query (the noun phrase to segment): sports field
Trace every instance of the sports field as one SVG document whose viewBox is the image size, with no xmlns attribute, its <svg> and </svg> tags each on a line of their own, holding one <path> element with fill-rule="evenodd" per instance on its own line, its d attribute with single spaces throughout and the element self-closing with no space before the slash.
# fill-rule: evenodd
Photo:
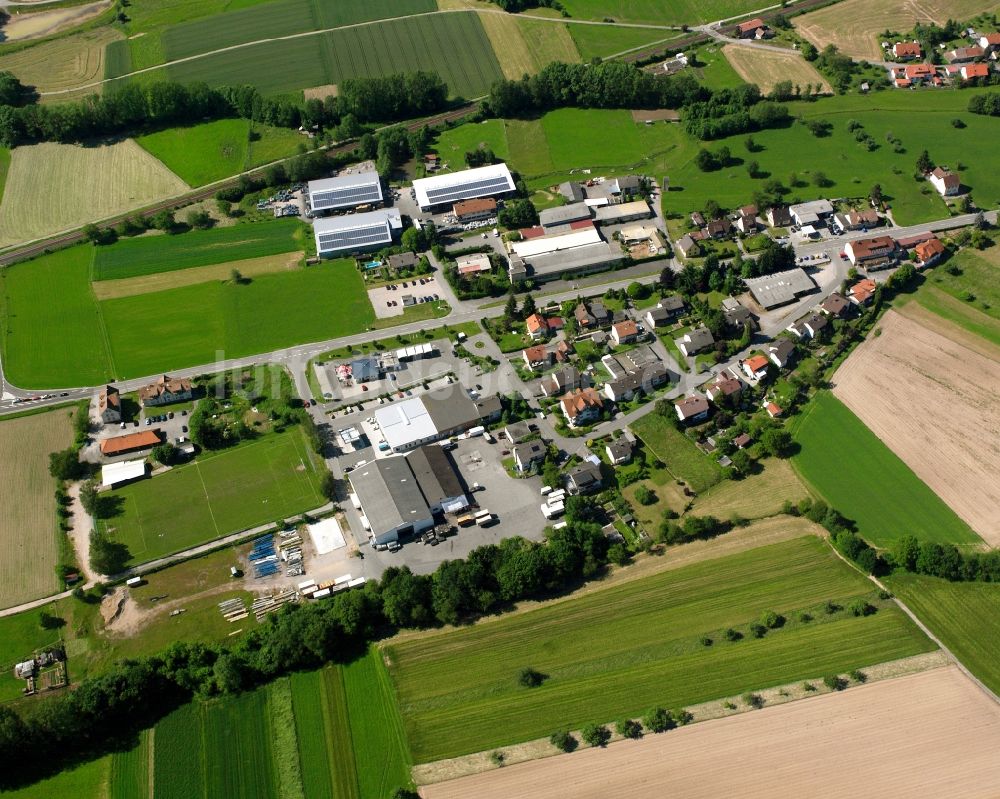
<svg viewBox="0 0 1000 799">
<path fill-rule="evenodd" d="M 385 671 L 375 653 L 343 666 L 335 666 L 282 678 L 251 693 L 185 705 L 160 722 L 151 733 L 143 735 L 137 747 L 112 756 L 110 799 L 190 799 L 290 797 L 297 799 L 384 799 L 409 783 L 409 761 Z M 95 793 L 85 794 L 83 799 L 98 799 Z"/>
<path fill-rule="evenodd" d="M 309 449 L 301 432 L 297 429 L 290 433 L 269 437 L 228 450 L 204 455 L 193 463 L 177 467 L 166 473 L 122 487 L 109 495 L 121 504 L 118 515 L 99 523 L 116 540 L 127 545 L 134 563 L 140 563 L 189 548 L 225 535 L 321 506 L 326 501 L 319 490 L 321 475 L 318 459 Z"/>
<path fill-rule="evenodd" d="M 630 426 L 634 433 L 639 437 L 654 456 L 665 464 L 667 468 L 676 478 L 685 480 L 696 493 L 704 491 L 719 481 L 722 476 L 721 467 L 709 456 L 701 452 L 692 441 L 674 427 L 672 423 L 655 414 L 649 413 Z"/>
<path fill-rule="evenodd" d="M 297 153 L 303 137 L 294 130 L 254 124 L 244 119 L 224 119 L 189 127 L 172 128 L 141 136 L 136 139 L 137 143 L 192 186 L 200 186 Z M 261 138 L 250 142 L 251 130 Z"/>
<path fill-rule="evenodd" d="M 56 91 L 77 87 L 101 80 L 105 72 L 105 48 L 111 43 L 122 39 L 121 33 L 108 27 L 102 27 L 40 43 L 13 53 L 0 55 L 0 71 L 10 71 L 24 83 L 35 87 L 39 92 Z M 95 87 L 90 92 L 99 92 L 101 88 Z"/>
<path fill-rule="evenodd" d="M 823 76 L 797 52 L 782 53 L 772 50 L 764 50 L 750 46 L 728 45 L 721 50 L 735 71 L 747 82 L 756 84 L 765 94 L 771 92 L 777 83 L 787 81 L 800 86 L 820 86 L 823 93 L 833 94 L 832 88 Z"/>
<path fill-rule="evenodd" d="M 918 539 L 974 547 L 982 544 L 981 539 L 842 403 L 831 393 L 825 391 L 817 394 L 813 401 L 793 423 L 794 438 L 801 446 L 801 452 L 793 457 L 793 464 L 802 476 L 830 505 L 857 524 L 860 534 L 876 547 L 888 547 L 903 535 L 915 535 Z"/>
<path fill-rule="evenodd" d="M 995 692 L 1000 693 L 1000 584 L 954 582 L 935 577 L 897 572 L 884 580 L 890 588 L 970 671 Z"/>
<path fill-rule="evenodd" d="M 18 147 L 13 152 L 0 209 L 0 247 L 36 239 L 146 205 L 157 200 L 183 193 L 189 186 L 133 141 L 129 139 L 114 144 L 89 147 L 49 143 Z"/>
<path fill-rule="evenodd" d="M 554 730 L 637 715 L 657 704 L 673 708 L 930 651 L 935 647 L 896 609 L 885 603 L 869 617 L 852 617 L 842 610 L 827 616 L 820 607 L 829 599 L 840 605 L 861 595 L 874 602 L 870 582 L 837 558 L 822 540 L 809 536 L 668 571 L 467 627 L 413 636 L 384 646 L 415 762 L 427 762 L 546 736 Z M 769 608 L 786 617 L 785 626 L 756 640 L 746 628 Z M 517 673 L 528 665 L 548 676 L 540 688 L 520 688 Z M 722 632 L 731 627 L 744 633 L 744 640 L 727 641 Z M 699 641 L 706 634 L 714 642 L 708 647 Z M 811 614 L 811 622 L 799 619 L 802 612 Z"/>
<path fill-rule="evenodd" d="M 179 235 L 146 236 L 121 240 L 113 246 L 94 248 L 93 280 L 98 281 L 128 278 L 229 262 L 300 250 L 295 234 L 304 228 L 302 223 L 293 219 L 280 219 L 272 222 L 192 231 Z"/>
<path fill-rule="evenodd" d="M 0 608 L 9 607 L 56 592 L 58 588 L 54 570 L 59 557 L 56 523 L 55 482 L 48 472 L 48 453 L 65 449 L 73 443 L 73 434 L 69 409 L 61 409 L 0 422 L 0 463 L 7 464 L 4 480 L 0 484 Z"/>
<path fill-rule="evenodd" d="M 385 75 L 403 71 L 426 70 L 436 71 L 447 82 L 451 95 L 472 98 L 485 94 L 492 83 L 504 76 L 477 14 L 468 12 L 387 20 L 378 24 L 340 30 L 282 41 L 267 42 L 169 66 L 167 73 L 170 78 L 181 82 L 204 81 L 212 85 L 238 85 L 250 83 L 265 93 L 289 92 L 309 87 L 342 82 L 346 78 Z"/>
<path fill-rule="evenodd" d="M 883 53 L 879 45 L 883 31 L 910 31 L 918 23 L 932 22 L 942 26 L 949 19 L 964 21 L 983 13 L 994 11 L 1000 6 L 995 0 L 903 0 L 847 0 L 834 6 L 829 6 L 794 18 L 794 25 L 798 32 L 820 49 L 832 43 L 843 53 L 859 59 L 880 60 Z"/>
</svg>

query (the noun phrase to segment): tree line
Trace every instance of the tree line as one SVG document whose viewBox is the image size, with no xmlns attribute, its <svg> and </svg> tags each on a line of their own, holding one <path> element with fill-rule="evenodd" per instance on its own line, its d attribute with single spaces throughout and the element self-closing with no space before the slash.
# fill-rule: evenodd
<svg viewBox="0 0 1000 799">
<path fill-rule="evenodd" d="M 690 135 L 703 140 L 716 139 L 764 129 L 784 126 L 793 121 L 787 107 L 776 102 L 764 100 L 758 86 L 751 84 L 731 89 L 725 89 L 714 92 L 708 98 L 689 103 L 684 108 L 685 129 Z"/>
<path fill-rule="evenodd" d="M 577 498 L 567 505 L 569 524 L 559 531 L 550 530 L 544 543 L 536 543 L 517 537 L 474 549 L 465 560 L 443 562 L 432 576 L 417 576 L 406 567 L 388 569 L 380 582 L 370 581 L 362 589 L 341 593 L 326 601 L 288 607 L 234 643 L 223 645 L 178 642 L 156 655 L 117 661 L 106 673 L 83 680 L 74 690 L 24 709 L 0 705 L 0 761 L 18 766 L 0 772 L 0 788 L 27 784 L 72 764 L 133 745 L 136 734 L 192 698 L 236 693 L 265 683 L 293 670 L 316 668 L 327 662 L 346 662 L 363 654 L 369 643 L 400 628 L 422 628 L 474 619 L 481 614 L 503 610 L 516 601 L 562 592 L 601 574 L 609 559 L 609 543 L 592 517 L 592 501 Z"/>
<path fill-rule="evenodd" d="M 278 127 L 294 128 L 303 125 L 327 129 L 336 127 L 338 135 L 348 139 L 361 133 L 360 123 L 406 119 L 438 112 L 447 105 L 448 87 L 436 73 L 424 72 L 345 80 L 338 97 L 313 98 L 303 104 L 284 97 L 268 97 L 250 85 L 213 88 L 202 82 L 187 84 L 163 81 L 146 84 L 116 83 L 101 95 L 89 95 L 80 101 L 40 106 L 32 90 L 8 72 L 0 72 L 0 144 L 9 147 L 43 141 L 72 142 L 138 130 L 196 123 L 211 119 L 238 117 Z"/>
</svg>

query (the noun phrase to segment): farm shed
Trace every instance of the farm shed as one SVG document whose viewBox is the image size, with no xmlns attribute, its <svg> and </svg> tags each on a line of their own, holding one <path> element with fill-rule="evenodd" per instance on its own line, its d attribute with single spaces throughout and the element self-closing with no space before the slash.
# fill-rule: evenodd
<svg viewBox="0 0 1000 799">
<path fill-rule="evenodd" d="M 102 440 L 99 445 L 102 455 L 110 457 L 153 447 L 161 442 L 159 431 L 144 431 Z"/>
</svg>

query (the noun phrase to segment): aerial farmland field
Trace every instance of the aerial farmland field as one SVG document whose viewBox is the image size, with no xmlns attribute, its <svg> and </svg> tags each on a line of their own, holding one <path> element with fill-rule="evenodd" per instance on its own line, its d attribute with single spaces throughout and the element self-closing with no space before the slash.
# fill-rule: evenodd
<svg viewBox="0 0 1000 799">
<path fill-rule="evenodd" d="M 57 537 L 56 503 L 53 495 L 55 483 L 48 470 L 48 453 L 63 450 L 74 442 L 69 409 L 60 409 L 0 422 L 0 463 L 18 466 L 6 470 L 0 489 L 0 608 L 11 606 L 57 592 L 58 588 L 54 570 L 59 558 L 59 543 Z"/>
<path fill-rule="evenodd" d="M 654 413 L 647 414 L 632 425 L 632 429 L 656 458 L 665 463 L 667 468 L 675 478 L 685 480 L 697 494 L 702 492 L 721 480 L 721 469 L 715 461 L 700 451 L 693 442 L 675 427 L 669 420 L 665 420 Z"/>
<path fill-rule="evenodd" d="M 0 71 L 10 71 L 24 83 L 36 87 L 39 92 L 52 92 L 71 89 L 100 81 L 105 75 L 105 48 L 115 42 L 124 41 L 121 33 L 109 27 L 102 27 L 42 42 L 29 47 L 0 56 Z M 72 99 L 66 95 L 57 95 L 52 99 Z M 100 92 L 99 86 L 87 91 Z"/>
<path fill-rule="evenodd" d="M 844 611 L 828 615 L 818 608 L 828 599 L 842 605 L 857 596 L 874 601 L 870 582 L 839 560 L 819 538 L 806 537 L 692 565 L 542 606 L 475 626 L 414 636 L 384 647 L 415 762 L 423 763 L 546 736 L 554 730 L 639 714 L 655 704 L 676 707 L 931 651 L 935 647 L 894 607 L 885 602 L 871 617 L 849 617 Z M 783 627 L 755 640 L 746 633 L 746 625 L 770 608 L 788 619 Z M 547 675 L 542 687 L 519 688 L 516 674 L 527 665 Z M 729 626 L 745 632 L 746 640 L 726 641 L 722 632 Z M 699 642 L 703 635 L 713 640 L 709 647 Z M 801 621 L 802 612 L 809 612 L 812 621 Z"/>
<path fill-rule="evenodd" d="M 888 547 L 903 535 L 915 535 L 918 539 L 974 547 L 982 544 L 981 539 L 839 400 L 830 392 L 819 392 L 793 424 L 795 440 L 801 445 L 801 452 L 793 457 L 793 463 L 805 480 L 834 508 L 846 517 L 856 522 L 860 533 L 876 547 Z"/>
<path fill-rule="evenodd" d="M 11 162 L 0 207 L 0 247 L 46 236 L 149 204 L 155 201 L 180 194 L 188 189 L 188 185 L 130 138 L 113 144 L 87 147 L 76 145 L 48 143 L 17 147 L 11 152 Z"/>
<path fill-rule="evenodd" d="M 563 5 L 573 18 L 595 20 L 612 19 L 617 22 L 640 23 L 654 25 L 680 25 L 685 23 L 696 24 L 740 15 L 759 7 L 753 0 L 706 0 L 702 3 L 695 0 L 678 0 L 668 3 L 651 0 L 563 0 Z"/>
<path fill-rule="evenodd" d="M 761 50 L 748 46 L 728 45 L 723 48 L 722 52 L 739 75 L 748 83 L 754 83 L 765 93 L 770 93 L 778 82 L 789 81 L 800 86 L 813 85 L 822 87 L 821 92 L 832 94 L 833 92 L 827 80 L 808 62 L 797 52 L 780 53 L 773 50 Z"/>
<path fill-rule="evenodd" d="M 308 448 L 301 432 L 297 429 L 216 453 L 204 455 L 192 464 L 177 467 L 164 474 L 125 486 L 109 495 L 120 503 L 120 514 L 99 523 L 114 539 L 127 545 L 135 563 L 140 563 L 263 523 L 319 507 L 325 502 L 319 490 L 320 475 L 317 459 Z M 168 515 L 162 511 L 167 507 L 174 509 Z"/>
</svg>

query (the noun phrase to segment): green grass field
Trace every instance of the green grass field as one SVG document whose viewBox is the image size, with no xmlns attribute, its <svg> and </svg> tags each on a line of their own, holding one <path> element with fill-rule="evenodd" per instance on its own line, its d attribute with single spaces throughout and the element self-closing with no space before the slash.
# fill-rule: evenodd
<svg viewBox="0 0 1000 799">
<path fill-rule="evenodd" d="M 666 464 L 667 468 L 679 479 L 684 479 L 696 493 L 700 493 L 718 482 L 722 476 L 721 467 L 710 457 L 701 452 L 694 443 L 668 421 L 650 412 L 630 427 L 657 458 Z"/>
<path fill-rule="evenodd" d="M 170 79 L 183 82 L 205 81 L 212 85 L 237 85 L 251 83 L 266 93 L 280 93 L 340 82 L 347 78 L 385 75 L 401 71 L 430 70 L 438 72 L 447 83 L 452 95 L 470 98 L 485 94 L 492 83 L 502 77 L 501 69 L 477 15 L 471 12 L 388 20 L 382 23 L 282 41 L 262 43 L 170 66 L 167 71 Z"/>
<path fill-rule="evenodd" d="M 981 539 L 846 407 L 829 392 L 820 392 L 793 424 L 794 439 L 801 445 L 801 452 L 793 457 L 793 464 L 800 474 L 829 504 L 857 524 L 860 533 L 876 547 L 888 547 L 903 535 L 914 535 L 923 540 L 974 546 L 981 544 Z"/>
<path fill-rule="evenodd" d="M 827 599 L 841 603 L 858 596 L 872 597 L 870 582 L 844 563 L 818 538 L 806 537 L 684 567 L 479 625 L 417 637 L 385 647 L 415 762 L 426 762 L 545 736 L 555 730 L 639 714 L 656 704 L 674 708 L 933 650 L 933 644 L 898 610 L 887 605 L 869 617 L 855 618 L 842 611 L 828 616 L 818 609 Z M 725 628 L 745 625 L 771 609 L 788 617 L 785 626 L 761 638 L 727 642 L 721 635 Z M 528 665 L 549 676 L 540 688 L 526 689 L 517 686 L 518 670 Z M 698 640 L 709 634 L 715 643 L 707 648 Z M 803 610 L 815 617 L 808 623 L 798 619 Z"/>
<path fill-rule="evenodd" d="M 304 226 L 297 220 L 282 219 L 258 225 L 240 225 L 203 230 L 195 230 L 176 236 L 146 236 L 122 240 L 111 246 L 94 248 L 93 280 L 97 281 L 126 278 L 229 262 L 294 251 L 302 248 L 295 236 Z"/>
<path fill-rule="evenodd" d="M 1000 273 L 1000 245 L 995 245 L 981 252 L 968 247 L 961 250 L 952 257 L 945 268 L 939 268 L 928 274 L 927 279 L 930 285 L 949 294 L 969 307 L 990 317 L 994 320 L 1000 321 L 1000 282 L 997 277 Z M 957 268 L 958 274 L 952 274 L 952 270 Z"/>
<path fill-rule="evenodd" d="M 354 799 L 359 796 L 353 742 L 351 738 L 342 669 L 336 666 L 318 671 L 292 674 L 291 682 L 299 760 L 302 765 L 302 777 L 305 799 Z"/>
<path fill-rule="evenodd" d="M 605 58 L 609 56 L 643 46 L 659 42 L 676 36 L 676 32 L 609 26 L 596 26 L 568 24 L 567 28 L 578 49 L 582 61 L 586 62 L 595 57 Z"/>
<path fill-rule="evenodd" d="M 434 149 L 448 165 L 450 171 L 457 171 L 466 168 L 464 158 L 465 153 L 481 147 L 490 148 L 499 159 L 506 160 L 509 156 L 505 120 L 490 119 L 476 124 L 467 124 L 444 131 L 440 134 Z"/>
<path fill-rule="evenodd" d="M 170 472 L 123 487 L 112 494 L 123 503 L 119 514 L 100 523 L 117 540 L 127 544 L 135 564 L 188 548 L 231 533 L 318 507 L 325 501 L 319 491 L 320 474 L 316 457 L 310 452 L 300 431 L 272 436 L 230 450 L 203 456 L 194 463 L 174 468 Z"/>
<path fill-rule="evenodd" d="M 940 578 L 897 572 L 884 581 L 891 589 L 959 659 L 971 671 L 995 692 L 1000 692 L 1000 585 L 984 583 L 952 583 Z"/>
<path fill-rule="evenodd" d="M 675 0 L 669 3 L 653 0 L 564 0 L 563 5 L 573 18 L 596 20 L 610 18 L 617 22 L 628 22 L 675 25 L 713 21 L 742 14 L 759 7 L 750 0 L 709 0 L 702 2 L 695 0 Z"/>
<path fill-rule="evenodd" d="M 79 245 L 0 271 L 0 317 L 2 321 L 3 364 L 7 378 L 20 387 L 59 387 L 95 385 L 111 376 L 110 356 L 99 310 L 90 288 L 88 278 L 94 253 L 91 245 Z"/>
<path fill-rule="evenodd" d="M 1 794 L 7 799 L 39 799 L 39 797 L 73 797 L 73 799 L 105 799 L 107 795 L 112 756 L 107 756 L 96 760 L 86 762 L 19 790 L 8 791 Z"/>
<path fill-rule="evenodd" d="M 267 709 L 269 687 L 205 705 L 203 725 L 207 797 L 231 797 L 235 799 L 253 799 L 278 795 L 277 784 Z"/>
<path fill-rule="evenodd" d="M 140 733 L 138 744 L 128 751 L 116 754 L 112 758 L 110 785 L 110 799 L 152 799 L 149 795 L 151 754 L 151 737 L 149 729 Z"/>
<path fill-rule="evenodd" d="M 204 730 L 201 705 L 190 703 L 176 710 L 157 724 L 154 731 L 154 754 L 153 773 L 156 799 L 191 799 L 204 796 L 206 757 L 203 741 Z"/>
<path fill-rule="evenodd" d="M 254 124 L 244 119 L 223 119 L 189 127 L 170 128 L 138 137 L 136 141 L 191 186 L 201 186 L 296 153 L 304 138 L 294 130 Z M 257 141 L 250 142 L 250 130 L 261 137 Z"/>
<path fill-rule="evenodd" d="M 961 301 L 949 293 L 939 288 L 937 283 L 931 282 L 923 285 L 910 299 L 935 314 L 1000 347 L 1000 320 L 988 315 L 985 311 L 971 303 Z"/>
<path fill-rule="evenodd" d="M 6 179 L 10 164 L 10 150 L 4 147 L 0 147 L 0 199 L 2 199 Z"/>
<path fill-rule="evenodd" d="M 722 52 L 721 47 L 714 45 L 703 47 L 696 52 L 695 59 L 699 66 L 691 68 L 693 73 L 701 83 L 713 90 L 737 87 L 746 83 L 733 68 L 729 61 Z"/>
</svg>

